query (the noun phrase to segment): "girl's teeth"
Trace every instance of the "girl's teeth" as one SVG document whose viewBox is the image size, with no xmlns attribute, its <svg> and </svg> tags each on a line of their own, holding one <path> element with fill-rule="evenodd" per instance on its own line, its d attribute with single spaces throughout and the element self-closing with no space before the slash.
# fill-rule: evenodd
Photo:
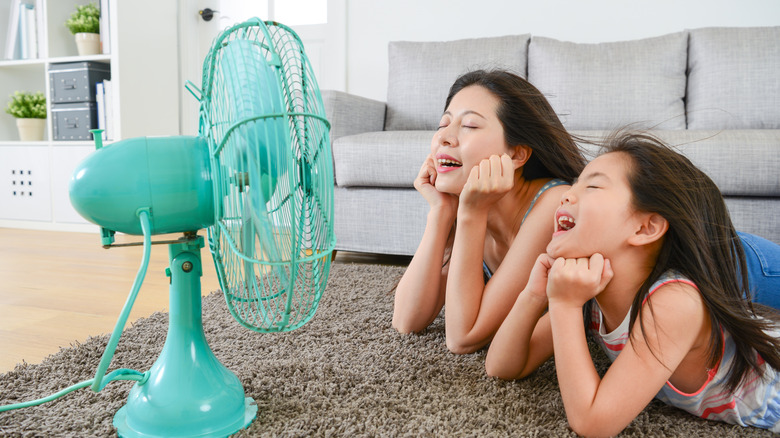
<svg viewBox="0 0 780 438">
<path fill-rule="evenodd" d="M 453 160 L 445 159 L 439 159 L 437 160 L 439 165 L 449 165 L 458 166 L 462 165 L 461 163 Z"/>
<path fill-rule="evenodd" d="M 561 229 L 565 230 L 569 230 L 575 226 L 575 221 L 573 217 L 567 216 L 563 215 L 565 216 L 560 216 L 558 219 L 558 223 Z"/>
</svg>

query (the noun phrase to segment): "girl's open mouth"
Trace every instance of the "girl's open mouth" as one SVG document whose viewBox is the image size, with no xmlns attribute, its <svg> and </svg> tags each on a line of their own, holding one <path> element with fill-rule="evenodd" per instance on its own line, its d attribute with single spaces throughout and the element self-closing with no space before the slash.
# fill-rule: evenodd
<svg viewBox="0 0 780 438">
<path fill-rule="evenodd" d="M 462 163 L 453 157 L 445 154 L 438 154 L 436 157 L 437 168 L 437 172 L 442 173 L 448 172 L 462 167 Z"/>
<path fill-rule="evenodd" d="M 575 227 L 576 223 L 575 219 L 568 213 L 564 211 L 557 211 L 556 214 L 556 227 L 554 235 L 560 234 L 570 230 Z"/>
</svg>

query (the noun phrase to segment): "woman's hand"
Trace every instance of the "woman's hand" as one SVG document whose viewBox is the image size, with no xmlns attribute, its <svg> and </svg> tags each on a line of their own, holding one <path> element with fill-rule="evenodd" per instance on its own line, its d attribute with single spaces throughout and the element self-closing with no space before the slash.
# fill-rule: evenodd
<svg viewBox="0 0 780 438">
<path fill-rule="evenodd" d="M 493 155 L 483 160 L 472 169 L 460 197 L 460 204 L 469 208 L 486 209 L 511 190 L 514 184 L 514 175 L 515 169 L 511 157 L 506 154 L 500 155 Z"/>
<path fill-rule="evenodd" d="M 606 286 L 613 277 L 613 272 L 609 260 L 597 253 L 590 257 L 571 259 L 558 258 L 552 264 L 548 272 L 547 295 L 551 305 L 553 302 L 575 307 L 582 307 L 586 302 L 599 294 Z"/>
<path fill-rule="evenodd" d="M 454 213 L 457 211 L 458 197 L 448 193 L 440 192 L 435 186 L 437 176 L 436 163 L 433 154 L 429 154 L 422 166 L 414 182 L 414 187 L 426 200 L 432 208 L 436 208 L 441 207 L 450 209 Z"/>
</svg>

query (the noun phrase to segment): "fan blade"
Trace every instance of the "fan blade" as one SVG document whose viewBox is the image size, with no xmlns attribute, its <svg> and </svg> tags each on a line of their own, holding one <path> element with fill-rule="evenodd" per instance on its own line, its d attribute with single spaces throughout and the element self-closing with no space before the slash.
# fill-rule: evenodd
<svg viewBox="0 0 780 438">
<path fill-rule="evenodd" d="M 234 143 L 237 162 L 246 166 L 250 177 L 249 184 L 262 190 L 262 198 L 267 201 L 273 196 L 279 178 L 283 175 L 289 164 L 290 157 L 289 134 L 276 67 L 271 66 L 263 56 L 258 45 L 246 40 L 232 40 L 222 50 L 221 65 L 231 66 L 223 69 L 228 93 L 227 98 L 234 113 L 232 119 L 239 127 L 230 140 Z M 265 208 L 265 203 L 260 202 L 260 191 L 252 190 L 255 194 L 252 198 L 255 208 Z"/>
</svg>

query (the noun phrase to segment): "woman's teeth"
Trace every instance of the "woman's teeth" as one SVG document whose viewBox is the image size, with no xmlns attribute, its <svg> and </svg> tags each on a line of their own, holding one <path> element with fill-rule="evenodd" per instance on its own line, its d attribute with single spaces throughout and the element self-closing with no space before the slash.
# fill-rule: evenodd
<svg viewBox="0 0 780 438">
<path fill-rule="evenodd" d="M 563 215 L 559 217 L 558 218 L 558 224 L 560 229 L 563 230 L 567 231 L 574 227 L 575 225 L 575 219 L 569 216 Z"/>
<path fill-rule="evenodd" d="M 452 167 L 459 167 L 463 164 L 457 161 L 446 159 L 437 159 L 438 164 L 439 166 Z"/>
</svg>

